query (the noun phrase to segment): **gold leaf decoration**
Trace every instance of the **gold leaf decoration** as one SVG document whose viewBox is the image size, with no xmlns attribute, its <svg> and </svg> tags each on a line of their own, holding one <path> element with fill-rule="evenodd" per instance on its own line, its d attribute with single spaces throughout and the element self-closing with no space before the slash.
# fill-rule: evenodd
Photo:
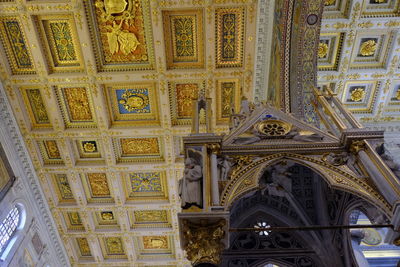
<svg viewBox="0 0 400 267">
<path fill-rule="evenodd" d="M 351 91 L 350 95 L 350 99 L 355 102 L 359 102 L 362 101 L 362 100 L 365 96 L 365 91 L 364 89 L 360 87 L 361 88 L 357 88 L 352 91 Z"/>
<path fill-rule="evenodd" d="M 323 42 L 320 42 L 318 46 L 318 58 L 325 58 L 328 52 L 329 48 L 327 44 Z"/>
<path fill-rule="evenodd" d="M 360 54 L 363 56 L 372 56 L 374 55 L 377 48 L 377 44 L 375 40 L 370 40 L 363 42 L 360 47 Z"/>
<path fill-rule="evenodd" d="M 400 89 L 398 89 L 396 93 L 396 94 L 395 98 L 400 101 Z"/>
<path fill-rule="evenodd" d="M 324 3 L 325 6 L 331 6 L 335 4 L 336 0 L 325 0 Z"/>
<path fill-rule="evenodd" d="M 116 21 L 113 22 L 113 26 L 108 26 L 108 29 L 112 30 L 110 31 L 112 32 L 107 32 L 107 39 L 108 41 L 111 54 L 115 54 L 120 51 L 122 54 L 127 55 L 135 51 L 140 43 L 137 38 L 135 34 L 126 30 L 121 30 L 122 23 L 122 19 L 119 25 L 114 22 Z"/>
</svg>

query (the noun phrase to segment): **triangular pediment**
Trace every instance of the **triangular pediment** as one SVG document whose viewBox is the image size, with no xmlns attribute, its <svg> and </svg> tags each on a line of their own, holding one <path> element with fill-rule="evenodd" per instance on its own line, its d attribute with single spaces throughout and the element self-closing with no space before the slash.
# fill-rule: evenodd
<svg viewBox="0 0 400 267">
<path fill-rule="evenodd" d="M 259 104 L 253 111 L 234 115 L 232 125 L 231 132 L 223 139 L 223 145 L 257 145 L 276 144 L 284 142 L 296 144 L 305 143 L 335 143 L 339 142 L 339 139 L 332 135 L 312 125 L 298 119 L 290 114 L 278 110 L 266 104 Z"/>
</svg>

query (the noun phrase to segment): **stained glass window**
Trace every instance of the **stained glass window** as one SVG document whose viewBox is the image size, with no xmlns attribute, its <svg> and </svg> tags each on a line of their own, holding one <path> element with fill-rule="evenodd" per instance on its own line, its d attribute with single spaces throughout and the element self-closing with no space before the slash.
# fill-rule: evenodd
<svg viewBox="0 0 400 267">
<path fill-rule="evenodd" d="M 257 222 L 254 226 L 254 228 L 258 229 L 263 228 L 269 228 L 270 226 L 267 222 L 263 221 L 259 221 L 261 222 Z M 270 231 L 262 230 L 260 231 L 256 231 L 259 235 L 263 235 L 268 236 Z"/>
<path fill-rule="evenodd" d="M 0 225 L 0 254 L 3 253 L 8 243 L 12 237 L 16 230 L 19 224 L 20 218 L 20 213 L 18 208 L 14 207 L 8 214 L 7 216 Z"/>
</svg>

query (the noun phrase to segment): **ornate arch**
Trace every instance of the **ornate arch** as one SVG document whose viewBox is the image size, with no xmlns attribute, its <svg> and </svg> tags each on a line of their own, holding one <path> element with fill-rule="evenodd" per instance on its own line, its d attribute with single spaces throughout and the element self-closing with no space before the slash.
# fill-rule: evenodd
<svg viewBox="0 0 400 267">
<path fill-rule="evenodd" d="M 256 159 L 251 163 L 236 171 L 223 191 L 221 197 L 221 205 L 229 209 L 234 201 L 246 194 L 260 188 L 259 183 L 260 178 L 266 168 L 284 159 L 293 161 L 299 164 L 309 168 L 318 174 L 333 188 L 357 195 L 378 208 L 387 216 L 391 219 L 392 213 L 392 207 L 380 193 L 361 178 L 355 176 L 349 172 L 342 168 L 334 166 L 314 157 L 291 153 L 276 153 L 278 154 L 269 155 L 265 157 Z"/>
</svg>

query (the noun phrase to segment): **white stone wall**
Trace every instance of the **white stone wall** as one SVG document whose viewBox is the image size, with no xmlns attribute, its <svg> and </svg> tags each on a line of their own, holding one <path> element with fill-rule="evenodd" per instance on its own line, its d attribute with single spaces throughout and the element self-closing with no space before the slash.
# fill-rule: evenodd
<svg viewBox="0 0 400 267">
<path fill-rule="evenodd" d="M 66 252 L 59 236 L 43 193 L 41 190 L 38 178 L 34 171 L 33 166 L 20 133 L 5 95 L 4 88 L 0 85 L 0 140 L 15 176 L 16 180 L 14 184 L 0 204 L 0 223 L 5 218 L 12 207 L 16 204 L 23 205 L 26 212 L 26 217 L 25 226 L 21 231 L 17 232 L 17 239 L 8 255 L 4 261 L 0 262 L 0 266 L 51 266 L 53 267 L 70 266 Z M 37 233 L 44 248 L 37 252 L 32 241 L 32 237 Z"/>
</svg>

